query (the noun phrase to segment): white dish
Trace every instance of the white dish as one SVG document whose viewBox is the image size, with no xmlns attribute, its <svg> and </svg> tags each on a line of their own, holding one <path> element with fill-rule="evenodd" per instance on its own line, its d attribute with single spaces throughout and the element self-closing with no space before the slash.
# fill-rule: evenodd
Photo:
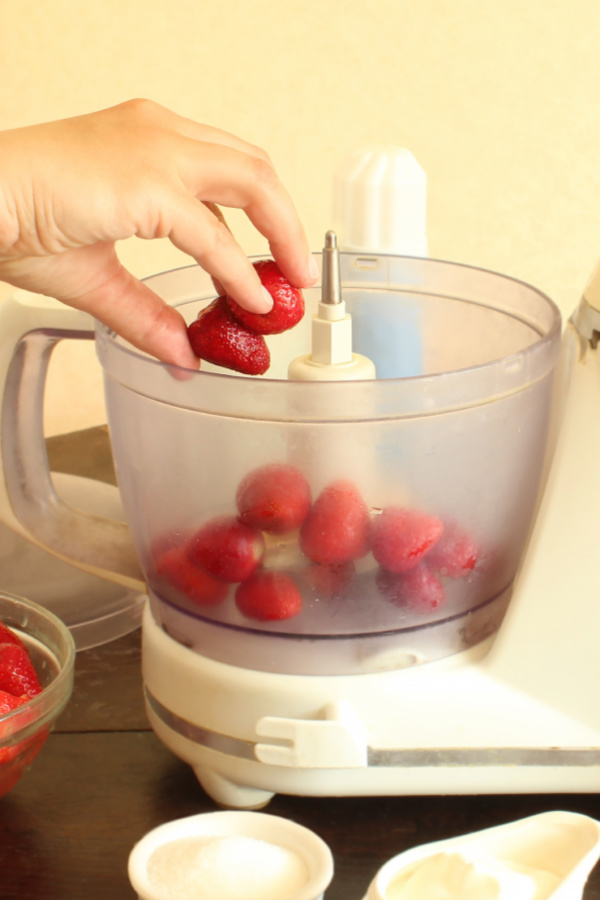
<svg viewBox="0 0 600 900">
<path fill-rule="evenodd" d="M 554 811 L 537 815 L 496 827 L 433 843 L 421 845 L 392 858 L 380 869 L 370 885 L 364 900 L 390 900 L 403 897 L 398 888 L 403 876 L 417 871 L 417 864 L 441 854 L 465 854 L 466 859 L 490 859 L 494 866 L 505 864 L 553 873 L 557 878 L 557 884 L 549 892 L 535 893 L 535 900 L 577 900 L 582 897 L 584 885 L 600 854 L 600 822 L 583 815 L 569 812 Z M 450 893 L 444 895 L 435 893 L 430 896 L 460 896 Z M 428 900 L 422 891 L 419 900 Z M 498 892 L 497 897 L 507 896 Z"/>
<path fill-rule="evenodd" d="M 168 844 L 193 838 L 251 838 L 286 851 L 300 859 L 306 878 L 305 883 L 290 894 L 279 895 L 277 900 L 321 900 L 333 876 L 333 859 L 327 844 L 312 831 L 288 819 L 258 812 L 242 811 L 221 811 L 192 816 L 166 823 L 151 831 L 135 845 L 130 855 L 128 869 L 130 881 L 140 900 L 173 900 L 174 895 L 169 888 L 161 889 L 149 877 L 148 868 L 152 855 Z M 243 859 L 235 860 L 235 850 L 241 846 L 234 840 L 230 844 L 233 855 L 231 866 L 234 870 L 247 859 L 245 851 Z M 274 896 L 268 872 L 265 879 L 265 895 Z M 205 888 L 213 873 L 207 872 L 204 884 Z M 208 887 L 206 896 L 210 896 L 211 891 Z M 257 877 L 254 870 L 251 877 Z"/>
</svg>

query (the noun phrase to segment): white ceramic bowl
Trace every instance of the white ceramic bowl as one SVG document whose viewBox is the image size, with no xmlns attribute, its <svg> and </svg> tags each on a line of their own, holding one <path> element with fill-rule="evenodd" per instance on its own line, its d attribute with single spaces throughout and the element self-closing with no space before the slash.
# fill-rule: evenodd
<svg viewBox="0 0 600 900">
<path fill-rule="evenodd" d="M 364 900 L 390 900 L 404 896 L 398 892 L 398 881 L 419 863 L 438 854 L 465 853 L 468 859 L 476 857 L 491 859 L 494 864 L 512 863 L 533 869 L 551 872 L 558 879 L 554 889 L 534 895 L 542 900 L 580 900 L 586 881 L 600 854 L 600 822 L 581 814 L 559 811 L 552 811 L 481 831 L 445 840 L 418 846 L 391 859 L 380 869 L 371 883 Z"/>
<path fill-rule="evenodd" d="M 276 900 L 321 900 L 333 876 L 333 860 L 328 845 L 312 831 L 285 818 L 252 811 L 220 811 L 192 816 L 166 823 L 149 832 L 135 846 L 130 854 L 128 870 L 130 881 L 140 900 L 173 900 L 172 890 L 159 887 L 149 879 L 148 866 L 152 854 L 165 845 L 179 840 L 200 837 L 239 838 L 252 838 L 291 852 L 303 861 L 306 871 L 306 882 L 291 893 L 278 896 Z M 273 889 L 269 884 L 269 873 L 265 873 L 265 895 Z M 244 860 L 231 859 L 232 869 L 243 864 Z M 235 841 L 230 844 L 233 854 L 238 845 Z"/>
</svg>

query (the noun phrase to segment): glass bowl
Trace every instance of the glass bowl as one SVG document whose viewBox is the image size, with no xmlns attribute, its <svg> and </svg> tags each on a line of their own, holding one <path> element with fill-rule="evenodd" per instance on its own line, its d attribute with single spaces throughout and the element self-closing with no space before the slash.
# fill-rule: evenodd
<svg viewBox="0 0 600 900">
<path fill-rule="evenodd" d="M 18 635 L 26 646 L 42 687 L 41 693 L 11 711 L 0 716 L 0 797 L 7 793 L 18 781 L 34 760 L 47 738 L 55 721 L 66 705 L 72 693 L 75 652 L 74 641 L 67 627 L 52 613 L 40 606 L 23 598 L 7 594 L 0 594 L 0 621 Z"/>
</svg>

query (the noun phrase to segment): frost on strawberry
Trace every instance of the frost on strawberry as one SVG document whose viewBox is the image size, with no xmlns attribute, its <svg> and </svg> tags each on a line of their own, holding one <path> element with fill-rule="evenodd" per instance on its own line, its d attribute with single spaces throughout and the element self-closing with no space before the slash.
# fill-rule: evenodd
<svg viewBox="0 0 600 900">
<path fill-rule="evenodd" d="M 353 561 L 331 565 L 316 563 L 307 565 L 303 571 L 303 578 L 317 599 L 322 600 L 338 599 L 344 596 L 347 592 L 356 575 L 355 565 Z"/>
<path fill-rule="evenodd" d="M 201 311 L 196 320 L 189 325 L 187 330 L 189 341 L 194 352 L 199 358 L 216 365 L 249 375 L 262 375 L 268 370 L 270 363 L 270 353 L 262 335 L 248 329 L 233 316 L 225 298 L 219 297 Z"/>
<path fill-rule="evenodd" d="M 226 599 L 229 589 L 226 582 L 214 578 L 198 565 L 194 565 L 190 559 L 185 544 L 167 549 L 159 555 L 155 562 L 155 567 L 158 575 L 162 578 L 173 588 L 184 595 L 191 601 L 201 606 L 210 607 L 218 605 Z"/>
<path fill-rule="evenodd" d="M 254 267 L 259 275 L 261 282 L 273 299 L 273 307 L 268 313 L 260 314 L 248 311 L 231 298 L 227 296 L 227 302 L 235 318 L 247 328 L 259 334 L 279 334 L 290 329 L 302 319 L 305 311 L 305 305 L 303 296 L 300 290 L 292 286 L 282 274 L 277 264 L 272 260 L 261 260 L 254 263 Z"/>
<path fill-rule="evenodd" d="M 443 532 L 443 524 L 438 518 L 414 509 L 399 507 L 388 507 L 375 517 L 372 524 L 372 549 L 374 557 L 381 566 L 391 572 L 400 573 L 410 570 L 422 560 L 440 538 Z"/>
<path fill-rule="evenodd" d="M 260 314 L 246 310 L 230 297 L 221 295 L 197 315 L 197 319 L 188 326 L 188 338 L 196 356 L 211 363 L 248 375 L 262 375 L 268 370 L 270 363 L 270 353 L 263 336 L 279 334 L 290 329 L 302 319 L 305 311 L 305 305 L 302 293 L 288 282 L 273 260 L 263 260 L 253 263 L 263 285 L 273 299 L 272 309 L 268 313 Z"/>
<path fill-rule="evenodd" d="M 445 525 L 443 534 L 427 556 L 427 565 L 433 571 L 442 576 L 454 579 L 461 578 L 469 575 L 475 568 L 479 555 L 478 547 L 468 533 L 454 523 Z"/>
<path fill-rule="evenodd" d="M 187 544 L 187 554 L 192 563 L 201 567 L 215 579 L 231 583 L 243 581 L 251 576 L 261 562 L 265 549 L 264 539 L 261 532 L 242 523 L 234 516 L 220 516 L 205 523 L 193 536 Z"/>
<path fill-rule="evenodd" d="M 292 576 L 282 571 L 270 571 L 262 570 L 257 572 L 236 588 L 235 597 L 235 603 L 241 613 L 248 618 L 261 621 L 277 621 L 289 619 L 299 614 L 302 608 L 302 600 L 300 592 Z"/>
<path fill-rule="evenodd" d="M 358 559 L 368 553 L 370 524 L 367 507 L 358 490 L 352 483 L 346 480 L 338 480 L 327 486 L 314 502 L 300 530 L 300 547 L 303 553 L 314 562 L 330 565 L 337 565 Z"/>
<path fill-rule="evenodd" d="M 397 606 L 410 608 L 414 612 L 423 612 L 432 611 L 442 606 L 445 600 L 446 594 L 444 586 L 437 576 L 429 570 L 425 563 L 419 563 L 414 567 L 403 573 L 394 573 L 384 569 L 380 569 L 376 577 L 376 584 L 382 597 Z"/>
<path fill-rule="evenodd" d="M 243 479 L 238 488 L 236 498 L 240 521 L 247 525 L 260 529 L 270 534 L 279 535 L 299 528 L 308 513 L 311 502 L 311 492 L 306 478 L 296 467 L 284 464 L 268 464 L 252 471 Z"/>
</svg>

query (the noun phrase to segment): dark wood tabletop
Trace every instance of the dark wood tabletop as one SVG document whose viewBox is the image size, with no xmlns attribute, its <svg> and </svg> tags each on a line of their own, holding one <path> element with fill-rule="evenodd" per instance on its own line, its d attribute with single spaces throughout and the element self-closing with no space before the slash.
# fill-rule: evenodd
<svg viewBox="0 0 600 900">
<path fill-rule="evenodd" d="M 217 808 L 203 791 L 190 768 L 170 754 L 150 729 L 143 706 L 140 666 L 140 635 L 137 631 L 98 648 L 82 651 L 77 655 L 74 692 L 70 702 L 34 764 L 10 793 L 0 800 L 0 899 L 5 900 L 133 900 L 135 895 L 127 879 L 127 858 L 132 847 L 149 829 L 169 820 Z M 547 810 L 565 809 L 600 818 L 600 797 L 596 795 L 550 795 L 351 798 L 306 798 L 277 795 L 264 811 L 294 820 L 314 830 L 331 846 L 336 871 L 325 900 L 361 900 L 378 868 L 390 857 L 416 845 L 515 820 Z M 585 889 L 584 900 L 600 900 L 600 867 L 596 868 Z M 106 480 L 110 480 L 110 465 L 100 460 L 106 471 Z"/>
</svg>

